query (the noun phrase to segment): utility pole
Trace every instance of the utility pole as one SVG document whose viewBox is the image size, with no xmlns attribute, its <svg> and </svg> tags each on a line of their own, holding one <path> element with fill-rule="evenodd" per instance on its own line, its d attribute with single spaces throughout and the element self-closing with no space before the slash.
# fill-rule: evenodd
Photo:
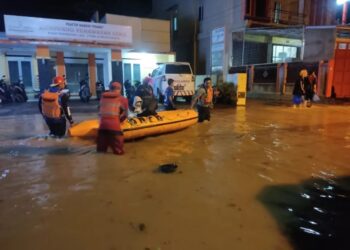
<svg viewBox="0 0 350 250">
<path fill-rule="evenodd" d="M 193 0 L 193 4 L 194 18 L 194 22 L 193 39 L 193 68 L 194 74 L 197 74 L 197 46 L 198 24 L 198 18 L 196 16 L 196 12 L 198 8 L 197 5 L 197 1 L 195 0 Z"/>
</svg>

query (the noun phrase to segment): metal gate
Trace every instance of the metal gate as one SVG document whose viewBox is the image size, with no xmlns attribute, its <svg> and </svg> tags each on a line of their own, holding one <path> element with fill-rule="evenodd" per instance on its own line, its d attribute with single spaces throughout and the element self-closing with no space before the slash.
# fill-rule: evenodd
<svg viewBox="0 0 350 250">
<path fill-rule="evenodd" d="M 336 98 L 343 98 L 350 97 L 350 41 L 345 42 L 343 41 L 338 41 L 336 44 L 335 54 L 334 56 L 333 77 L 329 76 L 333 79 L 330 93 L 327 90 L 327 96 L 332 93 L 335 93 Z M 329 71 L 332 71 L 331 67 Z"/>
</svg>

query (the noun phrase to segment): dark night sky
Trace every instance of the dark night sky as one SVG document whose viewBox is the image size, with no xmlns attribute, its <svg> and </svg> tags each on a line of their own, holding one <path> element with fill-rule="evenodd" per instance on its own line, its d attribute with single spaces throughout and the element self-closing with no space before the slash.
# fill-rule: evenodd
<svg viewBox="0 0 350 250">
<path fill-rule="evenodd" d="M 152 0 L 45 0 L 0 0 L 0 31 L 4 31 L 3 16 L 5 14 L 39 17 L 85 21 L 89 21 L 95 10 L 99 10 L 101 18 L 105 12 L 109 13 L 141 17 L 146 17 L 152 12 Z"/>
</svg>

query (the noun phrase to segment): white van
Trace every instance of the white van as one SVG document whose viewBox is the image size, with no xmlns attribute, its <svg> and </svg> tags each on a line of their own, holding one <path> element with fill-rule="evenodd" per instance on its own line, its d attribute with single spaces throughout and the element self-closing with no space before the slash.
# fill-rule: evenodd
<svg viewBox="0 0 350 250">
<path fill-rule="evenodd" d="M 186 62 L 174 62 L 161 64 L 152 72 L 152 78 L 154 93 L 157 97 L 161 103 L 164 98 L 165 91 L 168 86 L 168 79 L 170 78 L 174 80 L 174 94 L 175 98 L 178 97 L 185 97 L 186 101 L 190 101 L 195 91 L 195 85 L 194 76 L 190 64 Z"/>
</svg>

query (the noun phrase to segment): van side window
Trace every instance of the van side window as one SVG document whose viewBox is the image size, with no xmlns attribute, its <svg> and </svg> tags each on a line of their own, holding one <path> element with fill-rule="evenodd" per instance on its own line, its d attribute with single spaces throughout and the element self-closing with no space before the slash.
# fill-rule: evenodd
<svg viewBox="0 0 350 250">
<path fill-rule="evenodd" d="M 166 65 L 166 74 L 192 74 L 191 70 L 189 66 L 190 65 L 175 65 L 170 64 Z"/>
<path fill-rule="evenodd" d="M 162 75 L 162 68 L 159 68 L 157 74 L 158 76 Z"/>
<path fill-rule="evenodd" d="M 152 71 L 152 77 L 155 77 L 157 74 L 158 69 L 156 69 Z"/>
</svg>

